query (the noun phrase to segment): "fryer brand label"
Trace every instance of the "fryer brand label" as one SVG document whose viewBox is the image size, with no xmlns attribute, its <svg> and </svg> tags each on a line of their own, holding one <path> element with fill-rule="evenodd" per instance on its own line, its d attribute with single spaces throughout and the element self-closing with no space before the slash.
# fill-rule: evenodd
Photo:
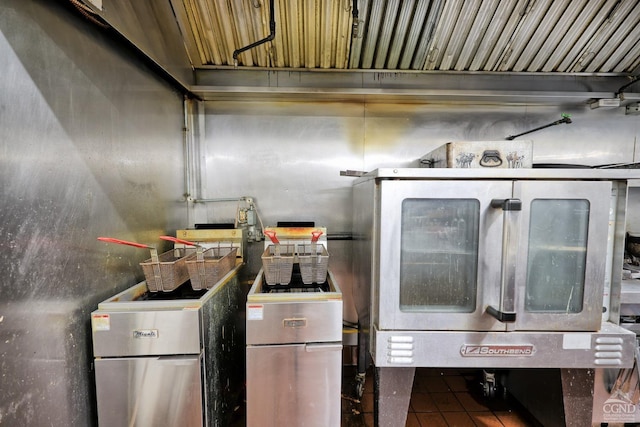
<svg viewBox="0 0 640 427">
<path fill-rule="evenodd" d="M 154 339 L 159 337 L 159 334 L 157 329 L 145 329 L 143 330 L 133 330 L 133 338 L 136 339 L 154 338 Z"/>
<path fill-rule="evenodd" d="M 463 345 L 460 350 L 462 357 L 502 357 L 525 356 L 532 356 L 536 351 L 534 345 Z"/>
<path fill-rule="evenodd" d="M 264 316 L 264 305 L 262 304 L 248 304 L 247 307 L 247 320 L 263 320 Z"/>
<path fill-rule="evenodd" d="M 283 325 L 284 327 L 295 328 L 303 328 L 307 326 L 307 319 L 305 318 L 288 318 L 283 320 Z"/>
<path fill-rule="evenodd" d="M 93 331 L 110 331 L 110 314 L 92 314 L 91 318 L 92 328 Z"/>
</svg>

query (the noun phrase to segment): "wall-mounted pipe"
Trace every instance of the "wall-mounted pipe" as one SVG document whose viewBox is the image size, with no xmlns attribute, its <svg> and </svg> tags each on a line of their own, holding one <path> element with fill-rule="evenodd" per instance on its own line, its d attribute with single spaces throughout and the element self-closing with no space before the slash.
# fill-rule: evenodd
<svg viewBox="0 0 640 427">
<path fill-rule="evenodd" d="M 193 197 L 191 182 L 192 173 L 191 162 L 192 145 L 191 136 L 191 122 L 190 118 L 192 113 L 189 99 L 185 96 L 183 100 L 183 142 L 184 164 L 184 197 L 186 202 Z"/>
<path fill-rule="evenodd" d="M 356 38 L 359 37 L 360 28 L 359 25 L 359 13 L 358 6 L 357 4 L 358 0 L 353 0 L 352 15 L 353 19 L 352 24 L 352 38 Z"/>
<path fill-rule="evenodd" d="M 253 197 L 248 197 L 245 196 L 241 197 L 220 198 L 208 199 L 194 199 L 193 202 L 196 203 L 210 203 L 225 202 L 246 201 L 252 201 Z"/>
<path fill-rule="evenodd" d="M 541 126 L 536 128 L 516 135 L 512 135 L 505 138 L 507 140 L 513 140 L 518 137 L 540 130 L 553 126 L 565 123 L 566 124 L 571 124 L 572 122 L 569 114 L 563 113 L 560 119 L 549 124 Z"/>
<path fill-rule="evenodd" d="M 235 50 L 233 53 L 234 68 L 238 66 L 238 55 L 243 52 L 249 50 L 267 42 L 274 40 L 276 28 L 275 23 L 274 0 L 270 0 L 270 12 L 269 10 L 270 17 L 269 24 L 270 30 L 270 34 L 265 38 L 241 48 Z"/>
</svg>

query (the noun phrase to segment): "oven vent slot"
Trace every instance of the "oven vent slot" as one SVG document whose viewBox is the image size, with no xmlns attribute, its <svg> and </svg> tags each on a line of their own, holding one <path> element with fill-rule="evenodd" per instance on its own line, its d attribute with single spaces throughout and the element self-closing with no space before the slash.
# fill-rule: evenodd
<svg viewBox="0 0 640 427">
<path fill-rule="evenodd" d="M 622 364 L 623 345 L 623 341 L 621 338 L 613 337 L 597 337 L 595 343 L 595 357 L 594 364 L 601 366 L 617 366 Z"/>
<path fill-rule="evenodd" d="M 407 336 L 391 336 L 388 340 L 387 353 L 388 359 L 388 363 L 393 364 L 412 364 L 414 360 L 413 356 L 414 346 L 413 341 L 414 341 L 413 337 Z"/>
</svg>

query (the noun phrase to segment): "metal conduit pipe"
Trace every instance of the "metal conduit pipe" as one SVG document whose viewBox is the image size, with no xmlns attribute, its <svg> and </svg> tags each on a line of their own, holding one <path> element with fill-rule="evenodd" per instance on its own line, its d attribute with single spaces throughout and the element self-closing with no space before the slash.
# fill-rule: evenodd
<svg viewBox="0 0 640 427">
<path fill-rule="evenodd" d="M 275 37 L 275 32 L 276 30 L 275 23 L 274 0 L 270 0 L 270 10 L 269 12 L 270 16 L 269 20 L 270 34 L 265 38 L 241 48 L 237 49 L 233 53 L 234 67 L 238 67 L 238 62 L 237 58 L 239 54 L 245 51 L 249 50 L 267 42 L 272 41 Z"/>
<path fill-rule="evenodd" d="M 333 233 L 328 233 L 326 237 L 328 241 L 329 240 L 353 240 L 353 233 L 347 232 L 337 232 Z"/>
<path fill-rule="evenodd" d="M 225 202 L 245 201 L 253 198 L 245 196 L 244 196 L 242 197 L 219 198 L 211 199 L 194 199 L 193 202 L 196 203 L 206 203 Z"/>
<path fill-rule="evenodd" d="M 186 201 L 193 197 L 191 183 L 191 176 L 192 172 L 190 159 L 191 159 L 190 128 L 190 102 L 186 95 L 183 99 L 183 142 L 184 164 L 184 196 Z"/>
<path fill-rule="evenodd" d="M 359 35 L 359 13 L 358 6 L 357 4 L 358 0 L 353 0 L 352 17 L 353 17 L 352 26 L 352 38 L 357 38 Z"/>
</svg>

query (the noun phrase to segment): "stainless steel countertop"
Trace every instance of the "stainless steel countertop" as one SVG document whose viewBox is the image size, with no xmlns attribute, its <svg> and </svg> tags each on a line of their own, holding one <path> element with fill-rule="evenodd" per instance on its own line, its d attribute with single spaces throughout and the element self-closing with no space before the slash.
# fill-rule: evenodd
<svg viewBox="0 0 640 427">
<path fill-rule="evenodd" d="M 640 180 L 640 169 L 587 169 L 573 168 L 569 169 L 553 168 L 510 169 L 480 168 L 380 168 L 369 172 L 359 178 L 355 182 L 360 182 L 378 178 L 387 179 L 431 179 L 435 180 L 444 179 L 520 179 L 573 180 Z M 629 183 L 633 185 L 638 183 Z"/>
</svg>

